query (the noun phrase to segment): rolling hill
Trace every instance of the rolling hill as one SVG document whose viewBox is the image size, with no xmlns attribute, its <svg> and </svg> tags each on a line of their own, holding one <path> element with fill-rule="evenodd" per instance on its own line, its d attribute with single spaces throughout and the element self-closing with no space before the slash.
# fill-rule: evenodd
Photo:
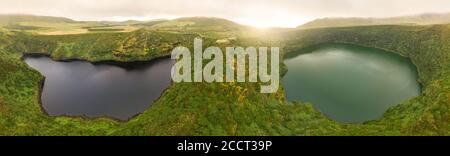
<svg viewBox="0 0 450 156">
<path fill-rule="evenodd" d="M 450 23 L 450 13 L 442 14 L 433 14 L 424 14 L 412 16 L 407 16 L 387 18 L 327 18 L 317 19 L 313 21 L 309 22 L 298 27 L 298 28 L 302 29 L 313 28 L 338 27 L 360 26 L 377 25 L 419 25 L 442 24 L 446 24 Z"/>
<path fill-rule="evenodd" d="M 205 17 L 189 17 L 170 20 L 161 19 L 148 21 L 137 21 L 133 20 L 120 22 L 110 21 L 76 21 L 68 18 L 44 16 L 24 15 L 0 15 L 0 29 L 11 31 L 18 31 L 43 35 L 64 35 L 73 34 L 96 33 L 129 32 L 144 28 L 149 30 L 170 32 L 189 33 L 199 33 L 205 36 L 221 36 L 225 37 L 234 36 L 234 34 L 230 36 L 230 33 L 234 33 L 251 28 L 225 19 Z"/>
</svg>

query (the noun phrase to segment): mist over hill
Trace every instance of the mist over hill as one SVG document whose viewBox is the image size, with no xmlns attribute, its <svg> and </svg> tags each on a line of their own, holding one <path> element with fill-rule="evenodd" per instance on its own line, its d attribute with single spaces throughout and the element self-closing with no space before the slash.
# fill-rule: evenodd
<svg viewBox="0 0 450 156">
<path fill-rule="evenodd" d="M 250 28 L 252 27 L 239 24 L 230 20 L 212 17 L 184 17 L 171 20 L 165 19 L 159 19 L 144 21 L 131 20 L 125 21 L 78 21 L 67 18 L 60 17 L 25 15 L 11 14 L 9 15 L 0 15 L 0 28 L 9 31 L 21 31 L 45 35 L 60 35 L 75 34 L 94 33 L 117 32 L 129 32 L 144 28 L 152 30 L 178 32 L 226 32 L 237 31 Z"/>
<path fill-rule="evenodd" d="M 42 16 L 18 14 L 5 14 L 0 16 L 0 27 L 9 30 L 31 31 L 40 34 L 48 35 L 67 34 L 74 34 L 94 32 L 128 32 L 143 28 L 158 30 L 173 31 L 231 31 L 246 30 L 253 27 L 235 22 L 227 19 L 212 17 L 184 17 L 171 20 L 165 19 L 159 19 L 144 21 L 132 20 L 117 22 L 119 21 L 78 21 L 62 17 Z M 416 15 L 384 18 L 380 18 L 340 17 L 330 17 L 317 19 L 297 27 L 301 29 L 316 28 L 339 27 L 361 26 L 378 25 L 422 25 L 445 24 L 450 23 L 450 13 L 428 13 Z"/>
<path fill-rule="evenodd" d="M 435 13 L 428 13 L 424 14 L 409 16 L 394 17 L 384 18 L 364 18 L 350 17 L 346 18 L 342 17 L 330 18 L 325 18 L 317 19 L 302 25 L 297 28 L 304 28 L 302 29 L 310 28 L 314 28 L 337 27 L 359 26 L 378 25 L 421 25 L 442 24 L 446 24 L 450 23 L 450 13 L 439 14 Z"/>
<path fill-rule="evenodd" d="M 0 25 L 11 24 L 16 24 L 22 22 L 48 22 L 50 23 L 61 22 L 73 23 L 77 21 L 75 21 L 71 19 L 62 17 L 43 16 L 30 15 L 22 14 L 0 14 Z"/>
</svg>

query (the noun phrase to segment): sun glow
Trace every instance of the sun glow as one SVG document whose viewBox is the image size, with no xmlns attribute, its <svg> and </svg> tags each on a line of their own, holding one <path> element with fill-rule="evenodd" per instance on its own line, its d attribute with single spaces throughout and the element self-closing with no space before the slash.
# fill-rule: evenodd
<svg viewBox="0 0 450 156">
<path fill-rule="evenodd" d="M 259 15 L 248 17 L 232 19 L 234 21 L 241 24 L 252 26 L 258 28 L 283 27 L 281 28 L 294 28 L 309 21 L 313 20 L 313 18 L 311 18 L 298 16 L 280 15 L 280 14 L 276 16 L 269 16 Z"/>
</svg>

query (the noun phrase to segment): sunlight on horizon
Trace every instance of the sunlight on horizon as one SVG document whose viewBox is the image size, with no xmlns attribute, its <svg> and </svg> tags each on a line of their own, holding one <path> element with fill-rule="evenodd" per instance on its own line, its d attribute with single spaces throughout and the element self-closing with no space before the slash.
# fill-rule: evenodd
<svg viewBox="0 0 450 156">
<path fill-rule="evenodd" d="M 245 19 L 229 19 L 237 23 L 252 26 L 258 28 L 273 28 L 277 27 L 284 28 L 294 28 L 311 21 L 314 19 L 310 18 L 300 18 L 300 17 L 296 19 L 283 19 L 279 18 L 275 19 L 263 19 L 257 18 L 251 19 L 253 18 Z"/>
<path fill-rule="evenodd" d="M 317 0 L 313 1 L 307 0 L 198 0 L 194 2 L 182 0 L 135 0 L 131 1 L 121 0 L 83 0 L 71 1 L 49 0 L 0 0 L 4 5 L 0 5 L 0 14 L 25 14 L 62 17 L 70 18 L 75 20 L 90 21 L 110 20 L 115 21 L 137 20 L 144 21 L 158 19 L 172 19 L 182 17 L 214 17 L 227 19 L 235 22 L 260 28 L 275 27 L 283 27 L 292 28 L 313 20 L 318 18 L 331 17 L 391 17 L 420 14 L 425 13 L 441 13 L 450 12 L 450 3 L 446 0 L 398 0 L 394 1 L 390 0 Z"/>
<path fill-rule="evenodd" d="M 237 23 L 240 24 L 251 26 L 257 28 L 274 28 L 278 27 L 283 28 L 294 28 L 303 24 L 311 21 L 315 19 L 311 18 L 302 17 L 288 18 L 278 18 L 264 19 L 264 17 L 248 18 L 236 18 L 238 19 L 219 17 L 214 17 L 217 18 L 221 18 L 229 20 Z M 167 20 L 171 20 L 179 18 L 188 17 L 211 17 L 209 16 L 170 16 L 166 15 L 166 16 L 144 17 L 140 17 L 136 16 L 132 17 L 124 17 L 120 16 L 106 17 L 100 19 L 100 21 L 111 21 L 122 22 L 131 20 L 142 21 L 163 20 L 163 19 Z M 73 19 L 76 20 L 81 21 L 85 20 L 92 21 L 96 21 L 96 19 Z"/>
</svg>

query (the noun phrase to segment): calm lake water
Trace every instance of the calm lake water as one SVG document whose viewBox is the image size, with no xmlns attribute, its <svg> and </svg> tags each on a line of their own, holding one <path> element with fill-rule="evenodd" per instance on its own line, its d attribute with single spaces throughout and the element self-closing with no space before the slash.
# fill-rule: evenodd
<svg viewBox="0 0 450 156">
<path fill-rule="evenodd" d="M 60 62 L 51 60 L 49 57 L 40 56 L 42 57 L 25 57 L 26 63 L 42 73 L 46 78 L 41 98 L 43 107 L 50 115 L 55 116 L 62 115 L 95 117 L 106 116 L 124 120 L 142 112 L 152 104 L 171 83 L 170 70 L 174 61 L 167 59 L 160 59 L 152 61 L 148 63 L 130 64 L 126 67 L 104 64 L 94 64 L 83 61 Z"/>
<path fill-rule="evenodd" d="M 377 49 L 341 44 L 325 44 L 317 47 L 308 49 L 306 54 L 292 53 L 287 56 L 284 62 L 288 67 L 288 72 L 283 79 L 284 84 L 288 100 L 292 101 L 297 100 L 311 103 L 319 110 L 327 116 L 335 120 L 348 123 L 358 123 L 379 118 L 389 108 L 403 101 L 420 94 L 421 88 L 417 81 L 418 77 L 416 68 L 408 59 L 393 53 Z"/>
</svg>

